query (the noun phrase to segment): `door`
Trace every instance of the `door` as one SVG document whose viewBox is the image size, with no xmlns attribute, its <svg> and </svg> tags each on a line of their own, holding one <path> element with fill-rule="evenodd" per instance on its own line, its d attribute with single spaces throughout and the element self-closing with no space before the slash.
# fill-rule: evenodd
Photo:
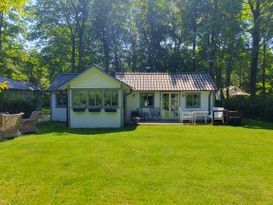
<svg viewBox="0 0 273 205">
<path fill-rule="evenodd" d="M 162 93 L 161 96 L 161 118 L 164 119 L 178 119 L 178 115 L 179 101 L 179 94 L 177 93 Z"/>
</svg>

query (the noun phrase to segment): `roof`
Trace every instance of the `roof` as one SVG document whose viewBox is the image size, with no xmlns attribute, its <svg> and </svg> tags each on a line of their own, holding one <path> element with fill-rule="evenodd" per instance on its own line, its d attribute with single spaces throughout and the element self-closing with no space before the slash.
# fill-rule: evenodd
<svg viewBox="0 0 273 205">
<path fill-rule="evenodd" d="M 229 90 L 229 96 L 249 96 L 250 94 L 243 91 L 243 90 L 236 86 L 228 86 L 230 87 L 222 88 L 222 89 L 224 95 L 226 95 L 227 90 Z M 221 89 L 219 89 L 216 94 L 216 95 L 220 95 L 221 94 L 220 91 Z"/>
<path fill-rule="evenodd" d="M 125 72 L 123 73 L 117 73 L 116 78 L 128 85 L 134 90 L 141 91 L 214 91 L 218 89 L 211 77 L 208 73 L 154 73 L 132 72 Z"/>
<path fill-rule="evenodd" d="M 31 82 L 26 81 L 22 81 L 10 79 L 2 76 L 0 76 L 0 83 L 2 83 L 6 81 L 8 82 L 8 89 L 11 90 L 16 90 L 33 91 L 40 91 L 42 90 L 38 85 Z"/>
<path fill-rule="evenodd" d="M 50 91 L 54 91 L 58 90 L 59 87 L 66 83 L 74 78 L 80 74 L 77 73 L 61 73 L 60 75 L 59 73 L 56 77 L 52 82 L 52 83 L 48 89 Z"/>
<path fill-rule="evenodd" d="M 133 72 L 120 72 L 116 74 L 115 78 L 122 83 L 129 86 L 134 90 L 139 91 L 214 91 L 218 89 L 211 77 L 208 73 L 155 73 Z M 55 91 L 59 88 L 67 83 L 80 74 L 76 73 L 62 73 L 57 76 L 53 81 L 49 89 L 51 91 Z"/>
</svg>

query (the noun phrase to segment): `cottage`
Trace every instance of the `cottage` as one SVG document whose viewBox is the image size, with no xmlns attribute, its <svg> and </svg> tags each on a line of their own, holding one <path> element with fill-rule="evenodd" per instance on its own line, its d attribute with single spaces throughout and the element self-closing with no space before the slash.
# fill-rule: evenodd
<svg viewBox="0 0 273 205">
<path fill-rule="evenodd" d="M 9 91 L 22 92 L 31 92 L 42 91 L 42 90 L 38 85 L 28 81 L 24 81 L 16 80 L 8 78 L 1 76 L 0 77 L 0 83 L 7 82 L 8 87 Z"/>
<path fill-rule="evenodd" d="M 113 76 L 104 72 L 99 68 L 93 65 L 93 67 L 79 74 L 72 73 L 59 74 L 53 81 L 49 89 L 51 93 L 51 116 L 53 121 L 67 121 L 69 127 L 76 128 L 122 127 L 123 125 L 131 120 L 131 113 L 139 109 L 145 109 L 149 114 L 152 109 L 158 109 L 159 113 L 159 119 L 166 120 L 178 120 L 178 109 L 180 108 L 186 111 L 195 111 L 193 110 L 211 111 L 214 104 L 214 95 L 217 88 L 209 74 L 205 73 L 165 73 L 123 72 L 117 73 Z"/>
<path fill-rule="evenodd" d="M 227 92 L 229 96 L 229 97 L 242 96 L 251 96 L 249 95 L 251 94 L 247 93 L 238 87 L 236 86 L 228 86 L 230 87 L 223 88 L 218 90 L 215 95 L 217 100 L 221 100 L 221 90 L 223 93 L 225 99 L 227 96 Z"/>
</svg>

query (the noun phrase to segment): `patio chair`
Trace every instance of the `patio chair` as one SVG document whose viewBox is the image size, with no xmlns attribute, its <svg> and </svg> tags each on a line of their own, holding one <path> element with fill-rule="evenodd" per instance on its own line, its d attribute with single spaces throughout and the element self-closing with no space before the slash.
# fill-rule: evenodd
<svg viewBox="0 0 273 205">
<path fill-rule="evenodd" d="M 154 107 L 156 108 L 151 108 L 150 111 L 151 115 L 151 119 L 157 118 L 155 119 L 160 120 L 161 116 L 160 112 L 160 108 L 158 107 Z"/>
<path fill-rule="evenodd" d="M 21 113 L 17 114 L 13 114 L 9 115 L 3 114 L 0 115 L 0 138 L 10 138 L 20 136 L 21 134 L 19 129 L 20 121 L 22 118 L 24 114 L 25 113 Z"/>
<path fill-rule="evenodd" d="M 42 116 L 42 112 L 38 111 L 33 111 L 31 115 L 28 119 L 22 119 L 20 123 L 20 131 L 24 134 L 28 133 L 32 133 L 39 132 L 38 127 L 37 129 L 37 124 L 39 120 Z"/>
<path fill-rule="evenodd" d="M 179 119 L 182 124 L 183 124 L 185 120 L 186 120 L 192 123 L 193 121 L 193 117 L 192 112 L 184 112 L 182 108 L 180 106 L 179 109 Z"/>
<path fill-rule="evenodd" d="M 140 120 L 147 120 L 151 119 L 150 110 L 147 110 L 147 108 L 138 108 L 137 111 L 140 118 Z"/>
</svg>

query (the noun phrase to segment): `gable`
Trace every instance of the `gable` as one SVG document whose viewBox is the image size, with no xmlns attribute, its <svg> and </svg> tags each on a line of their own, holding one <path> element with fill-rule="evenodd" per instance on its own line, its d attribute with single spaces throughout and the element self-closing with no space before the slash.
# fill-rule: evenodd
<svg viewBox="0 0 273 205">
<path fill-rule="evenodd" d="M 96 68 L 92 68 L 88 70 L 79 75 L 73 79 L 69 82 L 68 83 L 70 88 L 120 88 L 121 86 L 121 82 L 111 77 L 105 73 L 104 73 Z M 61 88 L 63 87 L 62 85 Z"/>
</svg>

